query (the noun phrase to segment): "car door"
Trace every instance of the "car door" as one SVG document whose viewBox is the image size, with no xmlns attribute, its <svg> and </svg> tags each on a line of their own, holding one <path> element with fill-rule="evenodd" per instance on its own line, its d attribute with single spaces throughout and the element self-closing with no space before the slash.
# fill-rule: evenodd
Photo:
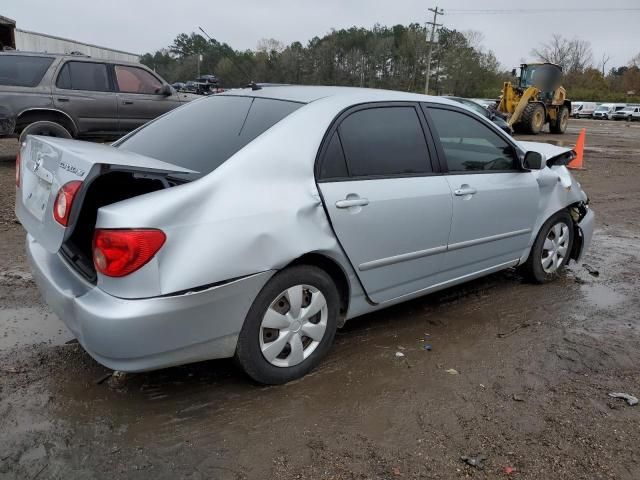
<svg viewBox="0 0 640 480">
<path fill-rule="evenodd" d="M 80 135 L 87 135 L 114 134 L 118 131 L 117 102 L 116 94 L 108 70 L 106 63 L 70 60 L 64 63 L 59 70 L 52 90 L 55 107 L 70 115 L 74 119 Z"/>
<path fill-rule="evenodd" d="M 532 229 L 537 217 L 539 201 L 539 189 L 534 173 L 521 169 L 517 147 L 491 124 L 471 113 L 451 107 L 431 105 L 426 111 L 436 140 L 439 156 L 447 173 L 445 177 L 453 192 L 453 214 L 447 254 L 445 262 L 449 280 L 512 263 L 521 256 L 531 241 Z"/>
<path fill-rule="evenodd" d="M 432 166 L 431 159 L 436 154 L 426 139 L 422 114 L 416 104 L 393 103 L 361 106 L 342 115 L 327 135 L 316 174 L 326 210 L 338 239 L 370 299 L 377 304 L 427 288 L 442 269 L 449 231 L 452 211 L 451 191 L 445 179 Z"/>
<path fill-rule="evenodd" d="M 120 130 L 124 132 L 130 131 L 180 105 L 179 95 L 173 89 L 170 95 L 166 95 L 160 92 L 163 86 L 162 81 L 144 68 L 126 65 L 114 65 L 114 75 L 118 92 L 118 110 Z"/>
</svg>

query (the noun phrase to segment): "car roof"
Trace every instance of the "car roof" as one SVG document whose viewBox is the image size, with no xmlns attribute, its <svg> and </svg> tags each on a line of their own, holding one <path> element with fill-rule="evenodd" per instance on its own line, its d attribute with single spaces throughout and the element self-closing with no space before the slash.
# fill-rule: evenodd
<svg viewBox="0 0 640 480">
<path fill-rule="evenodd" d="M 347 101 L 352 98 L 359 103 L 366 102 L 397 101 L 414 101 L 438 103 L 453 105 L 457 104 L 444 98 L 407 92 L 388 90 L 356 87 L 322 86 L 278 85 L 280 86 L 271 86 L 254 90 L 250 88 L 245 88 L 229 90 L 217 95 L 238 96 L 244 96 L 282 100 L 303 103 L 310 103 L 317 100 L 329 97 L 339 97 Z"/>
<path fill-rule="evenodd" d="M 0 56 L 29 56 L 34 57 L 57 58 L 65 58 L 80 61 L 94 62 L 121 65 L 127 65 L 141 67 L 147 67 L 141 63 L 122 60 L 110 60 L 93 57 L 82 53 L 54 53 L 13 50 L 5 50 L 0 52 Z"/>
</svg>

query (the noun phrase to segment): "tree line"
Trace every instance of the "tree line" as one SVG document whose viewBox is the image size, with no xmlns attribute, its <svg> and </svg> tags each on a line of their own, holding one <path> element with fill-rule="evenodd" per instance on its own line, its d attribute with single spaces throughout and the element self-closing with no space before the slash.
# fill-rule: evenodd
<svg viewBox="0 0 640 480">
<path fill-rule="evenodd" d="M 217 74 L 225 88 L 242 86 L 255 82 L 357 86 L 419 92 L 424 92 L 427 53 L 429 48 L 428 33 L 423 25 L 415 24 L 388 26 L 377 25 L 370 29 L 353 27 L 348 29 L 333 30 L 322 37 L 314 37 L 304 45 L 299 41 L 286 45 L 274 39 L 261 40 L 256 49 L 240 51 L 214 39 L 208 40 L 196 33 L 178 35 L 169 47 L 142 56 L 141 61 L 171 82 L 192 80 L 199 74 Z M 492 51 L 484 49 L 482 33 L 441 28 L 434 43 L 431 67 L 430 94 L 498 98 L 503 81 L 510 79 L 510 73 L 501 66 Z M 606 55 L 600 59 L 601 65 L 594 65 L 590 44 L 582 40 L 570 40 L 555 34 L 550 41 L 531 51 L 533 59 L 558 63 L 565 69 L 564 83 L 571 99 L 602 101 L 640 101 L 640 53 L 626 65 L 605 70 L 609 60 Z"/>
</svg>

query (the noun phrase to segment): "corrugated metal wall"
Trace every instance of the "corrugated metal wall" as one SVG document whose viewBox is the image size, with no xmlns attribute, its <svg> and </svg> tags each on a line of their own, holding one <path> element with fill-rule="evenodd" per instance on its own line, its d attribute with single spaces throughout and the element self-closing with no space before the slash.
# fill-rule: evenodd
<svg viewBox="0 0 640 480">
<path fill-rule="evenodd" d="M 97 59 L 116 61 L 120 61 L 139 62 L 139 55 L 83 43 L 44 34 L 15 29 L 16 50 L 52 53 L 60 53 L 67 54 L 75 51 L 83 53 Z"/>
</svg>

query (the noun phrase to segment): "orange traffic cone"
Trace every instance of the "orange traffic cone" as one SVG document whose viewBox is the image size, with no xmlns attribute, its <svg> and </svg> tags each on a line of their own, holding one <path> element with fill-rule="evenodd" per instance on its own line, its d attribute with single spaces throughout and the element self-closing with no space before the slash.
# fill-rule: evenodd
<svg viewBox="0 0 640 480">
<path fill-rule="evenodd" d="M 583 164 L 583 158 L 584 148 L 586 133 L 586 129 L 583 127 L 578 137 L 577 142 L 574 148 L 576 155 L 575 159 L 570 162 L 567 166 L 567 168 L 580 170 L 584 169 Z"/>
</svg>

